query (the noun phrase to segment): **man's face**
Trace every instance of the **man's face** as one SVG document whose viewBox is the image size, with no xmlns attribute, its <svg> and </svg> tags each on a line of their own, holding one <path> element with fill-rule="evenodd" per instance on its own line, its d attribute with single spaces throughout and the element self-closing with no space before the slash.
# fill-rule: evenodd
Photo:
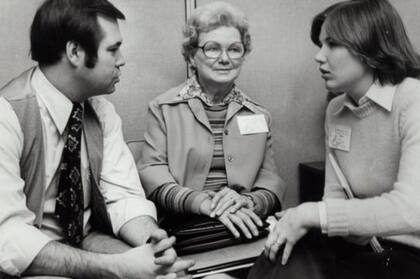
<svg viewBox="0 0 420 279">
<path fill-rule="evenodd" d="M 98 23 L 102 31 L 103 37 L 99 44 L 97 52 L 97 59 L 93 68 L 89 68 L 84 65 L 80 70 L 79 75 L 86 93 L 91 96 L 106 94 L 112 94 L 115 90 L 115 85 L 119 80 L 121 73 L 120 69 L 125 63 L 120 47 L 122 43 L 122 38 L 117 21 L 103 16 L 98 16 Z"/>
</svg>

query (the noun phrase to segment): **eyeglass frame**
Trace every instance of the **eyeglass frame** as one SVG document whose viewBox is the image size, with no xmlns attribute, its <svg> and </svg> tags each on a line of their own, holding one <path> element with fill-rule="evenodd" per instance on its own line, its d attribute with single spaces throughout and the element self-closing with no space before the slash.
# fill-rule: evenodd
<svg viewBox="0 0 420 279">
<path fill-rule="evenodd" d="M 224 50 L 227 56 L 231 59 L 240 59 L 244 57 L 246 53 L 246 49 L 245 45 L 241 42 L 235 42 L 231 43 L 228 47 L 221 47 L 223 46 L 219 43 L 215 41 L 207 41 L 202 46 L 198 46 L 194 47 L 197 49 L 201 49 L 205 57 L 211 59 L 218 59 L 223 54 L 223 50 Z M 221 52 L 217 57 L 211 57 L 207 56 L 205 51 L 204 48 L 208 43 L 214 43 L 220 46 Z M 242 56 L 235 58 L 233 58 L 228 54 L 227 49 L 234 45 L 234 44 L 238 44 L 242 45 L 243 49 L 243 53 Z"/>
</svg>

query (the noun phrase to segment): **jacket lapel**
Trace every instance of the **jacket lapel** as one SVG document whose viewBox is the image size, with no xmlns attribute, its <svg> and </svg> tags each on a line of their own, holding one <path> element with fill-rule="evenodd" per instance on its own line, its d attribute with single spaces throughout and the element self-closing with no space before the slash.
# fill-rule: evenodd
<svg viewBox="0 0 420 279">
<path fill-rule="evenodd" d="M 196 119 L 205 127 L 212 133 L 212 130 L 207 116 L 204 110 L 204 108 L 202 102 L 197 98 L 192 98 L 188 100 L 188 102 L 189 106 Z"/>
</svg>

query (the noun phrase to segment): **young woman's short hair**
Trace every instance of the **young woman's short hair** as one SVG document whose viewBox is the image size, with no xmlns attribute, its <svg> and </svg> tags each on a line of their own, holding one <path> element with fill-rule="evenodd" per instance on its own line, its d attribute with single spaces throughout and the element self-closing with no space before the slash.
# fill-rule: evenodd
<svg viewBox="0 0 420 279">
<path fill-rule="evenodd" d="M 189 62 L 189 58 L 195 54 L 196 48 L 198 45 L 198 38 L 201 32 L 208 32 L 223 26 L 230 26 L 235 27 L 239 31 L 243 45 L 247 54 L 251 51 L 251 37 L 249 31 L 249 27 L 248 20 L 244 13 L 237 8 L 225 2 L 212 2 L 212 3 L 199 7 L 193 11 L 184 28 L 184 38 L 182 46 L 182 53 L 186 61 Z"/>
<path fill-rule="evenodd" d="M 103 37 L 102 31 L 97 20 L 97 16 L 100 15 L 114 19 L 125 19 L 125 15 L 107 0 L 46 0 L 38 9 L 32 22 L 30 35 L 31 45 L 31 53 L 32 59 L 42 65 L 50 65 L 54 64 L 60 60 L 62 55 L 65 51 L 66 43 L 71 40 L 79 43 L 86 53 L 86 59 L 85 63 L 87 67 L 94 67 L 97 57 L 97 50 L 100 42 Z"/>
<path fill-rule="evenodd" d="M 381 84 L 398 84 L 406 77 L 413 77 L 417 78 L 420 74 L 420 57 L 413 47 L 406 33 L 403 22 L 395 8 L 386 0 L 351 0 L 337 3 L 329 7 L 315 17 L 312 22 L 311 31 L 311 39 L 316 45 L 320 46 L 319 35 L 323 26 L 326 34 L 335 43 L 345 46 L 371 69 Z"/>
</svg>

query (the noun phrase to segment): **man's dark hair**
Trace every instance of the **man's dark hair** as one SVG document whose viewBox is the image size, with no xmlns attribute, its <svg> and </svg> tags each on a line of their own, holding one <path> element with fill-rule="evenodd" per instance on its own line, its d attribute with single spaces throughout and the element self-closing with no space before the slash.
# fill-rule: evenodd
<svg viewBox="0 0 420 279">
<path fill-rule="evenodd" d="M 96 17 L 99 15 L 113 19 L 125 19 L 125 15 L 107 0 L 46 0 L 38 9 L 33 20 L 30 33 L 31 49 L 31 55 L 33 60 L 38 62 L 40 66 L 47 65 L 52 65 L 59 61 L 64 52 L 68 41 L 73 41 L 79 44 L 83 48 L 86 53 L 86 58 L 85 65 L 91 68 L 95 65 L 97 58 L 97 51 L 99 44 L 103 37 L 103 34 Z"/>
</svg>

